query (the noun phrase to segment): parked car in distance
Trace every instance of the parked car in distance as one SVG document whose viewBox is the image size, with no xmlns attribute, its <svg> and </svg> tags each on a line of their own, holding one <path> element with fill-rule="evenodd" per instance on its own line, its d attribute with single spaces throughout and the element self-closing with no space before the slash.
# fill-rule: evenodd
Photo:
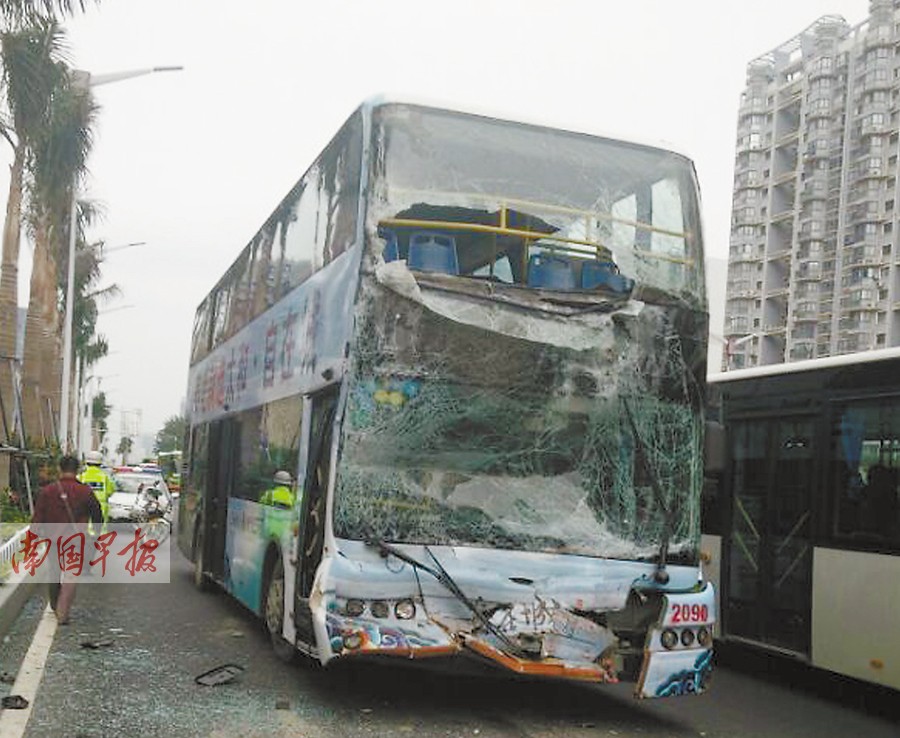
<svg viewBox="0 0 900 738">
<path fill-rule="evenodd" d="M 109 497 L 109 512 L 110 520 L 134 520 L 138 518 L 151 498 L 158 498 L 162 509 L 171 510 L 173 503 L 172 495 L 161 474 L 138 472 L 122 472 L 113 475 L 113 480 L 116 485 L 116 492 Z"/>
</svg>

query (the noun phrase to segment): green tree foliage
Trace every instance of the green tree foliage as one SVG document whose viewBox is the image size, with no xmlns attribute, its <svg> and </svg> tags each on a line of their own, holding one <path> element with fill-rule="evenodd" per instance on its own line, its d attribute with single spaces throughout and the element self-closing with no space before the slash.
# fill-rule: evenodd
<svg viewBox="0 0 900 738">
<path fill-rule="evenodd" d="M 127 436 L 123 436 L 116 448 L 116 453 L 120 454 L 122 459 L 122 465 L 127 464 L 127 456 L 131 453 L 133 446 L 133 441 L 131 437 Z"/>
<path fill-rule="evenodd" d="M 153 449 L 155 453 L 170 451 L 182 450 L 182 442 L 186 427 L 186 421 L 184 417 L 180 415 L 168 417 L 163 427 L 156 435 Z"/>
<path fill-rule="evenodd" d="M 91 410 L 93 421 L 93 429 L 97 434 L 95 449 L 101 447 L 108 431 L 107 419 L 111 412 L 112 407 L 106 400 L 105 393 L 101 391 L 93 397 Z"/>
</svg>

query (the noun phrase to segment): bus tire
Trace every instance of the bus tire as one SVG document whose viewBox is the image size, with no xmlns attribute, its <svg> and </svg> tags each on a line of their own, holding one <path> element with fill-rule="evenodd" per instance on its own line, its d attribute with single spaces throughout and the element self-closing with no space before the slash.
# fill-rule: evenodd
<svg viewBox="0 0 900 738">
<path fill-rule="evenodd" d="M 202 525 L 199 519 L 195 528 L 193 552 L 194 550 L 193 584 L 197 590 L 205 592 L 211 590 L 211 583 L 204 571 L 204 553 Z"/>
<path fill-rule="evenodd" d="M 264 621 L 276 659 L 286 663 L 296 662 L 297 652 L 294 646 L 283 637 L 284 613 L 284 570 L 280 556 L 275 556 L 265 581 L 263 606 L 262 611 Z"/>
</svg>

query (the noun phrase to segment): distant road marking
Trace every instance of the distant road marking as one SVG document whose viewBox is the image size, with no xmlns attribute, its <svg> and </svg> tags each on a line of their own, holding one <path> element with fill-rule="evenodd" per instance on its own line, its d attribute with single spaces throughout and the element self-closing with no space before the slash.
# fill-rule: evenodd
<svg viewBox="0 0 900 738">
<path fill-rule="evenodd" d="M 25 732 L 44 671 L 46 662 L 58 625 L 55 615 L 48 605 L 43 614 L 32 641 L 23 661 L 10 694 L 20 695 L 29 701 L 28 707 L 20 710 L 8 709 L 0 711 L 0 738 L 21 738 Z"/>
</svg>

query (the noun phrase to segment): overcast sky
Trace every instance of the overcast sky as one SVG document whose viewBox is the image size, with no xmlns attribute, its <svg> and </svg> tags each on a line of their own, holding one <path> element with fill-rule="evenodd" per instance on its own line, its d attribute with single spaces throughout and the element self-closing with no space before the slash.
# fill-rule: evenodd
<svg viewBox="0 0 900 738">
<path fill-rule="evenodd" d="M 121 411 L 141 410 L 141 431 L 153 435 L 167 417 L 180 412 L 187 381 L 189 339 L 195 307 L 352 110 L 372 93 L 391 91 L 438 99 L 452 105 L 486 107 L 516 117 L 549 119 L 571 127 L 675 144 L 696 161 L 703 198 L 707 255 L 726 259 L 737 107 L 748 61 L 794 36 L 823 14 L 838 14 L 854 25 L 868 15 L 868 0 L 584 0 L 454 0 L 450 2 L 383 0 L 273 1 L 108 0 L 68 24 L 73 65 L 96 74 L 160 65 L 184 65 L 184 72 L 152 75 L 94 89 L 102 108 L 95 150 L 90 161 L 89 195 L 103 203 L 107 218 L 91 235 L 112 246 L 143 240 L 148 245 L 111 253 L 103 269 L 107 280 L 118 284 L 124 293 L 101 318 L 100 329 L 110 340 L 111 354 L 95 368 L 114 407 L 111 448 L 118 440 Z M 25 275 L 30 271 L 29 246 L 23 245 Z M 27 282 L 20 286 L 20 304 L 27 302 Z"/>
</svg>

